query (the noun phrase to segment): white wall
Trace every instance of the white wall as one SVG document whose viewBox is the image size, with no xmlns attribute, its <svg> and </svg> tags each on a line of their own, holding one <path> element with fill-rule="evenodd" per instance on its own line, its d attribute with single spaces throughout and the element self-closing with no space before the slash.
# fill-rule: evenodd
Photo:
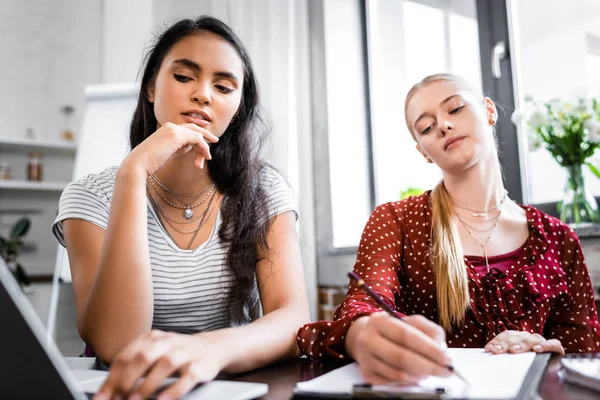
<svg viewBox="0 0 600 400">
<path fill-rule="evenodd" d="M 22 1 L 0 0 L 0 13 L 2 20 L 0 27 L 0 52 L 2 59 L 0 66 L 0 119 L 3 123 L 0 136 L 22 137 L 29 126 L 37 127 L 39 137 L 51 139 L 58 138 L 64 126 L 64 120 L 59 109 L 63 104 L 73 104 L 76 108 L 72 128 L 76 129 L 80 124 L 84 98 L 83 89 L 86 84 L 101 81 L 100 70 L 100 10 L 101 0 L 68 0 L 54 1 L 34 0 Z"/>
<path fill-rule="evenodd" d="M 102 45 L 103 83 L 126 83 L 135 81 L 146 45 L 150 43 L 153 17 L 153 0 L 103 0 L 102 19 Z"/>
<path fill-rule="evenodd" d="M 58 139 L 66 124 L 60 109 L 61 105 L 70 104 L 76 107 L 71 123 L 71 129 L 78 133 L 84 108 L 84 88 L 87 84 L 101 81 L 101 0 L 62 0 L 58 1 L 36 0 L 18 1 L 0 0 L 0 52 L 2 59 L 0 66 L 0 137 L 23 138 L 27 127 L 35 127 L 38 137 L 42 139 Z M 32 219 L 32 228 L 25 241 L 35 246 L 35 250 L 23 254 L 21 261 L 28 273 L 35 275 L 52 274 L 56 251 L 56 243 L 50 234 L 50 226 L 56 214 L 59 192 L 49 192 L 0 190 L 0 210 L 21 210 Z M 66 181 L 71 179 L 72 156 L 46 154 L 43 158 L 45 180 Z M 7 162 L 11 167 L 14 178 L 24 180 L 27 157 L 25 152 L 13 154 L 0 148 L 0 162 Z M 15 221 L 22 215 L 15 212 L 8 214 L 0 212 L 0 233 L 5 234 Z"/>
</svg>

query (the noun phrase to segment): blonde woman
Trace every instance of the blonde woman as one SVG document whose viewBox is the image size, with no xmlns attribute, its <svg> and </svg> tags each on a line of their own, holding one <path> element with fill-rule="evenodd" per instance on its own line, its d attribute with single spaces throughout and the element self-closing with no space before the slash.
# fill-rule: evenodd
<svg viewBox="0 0 600 400">
<path fill-rule="evenodd" d="M 432 191 L 400 201 L 381 205 L 372 214 L 362 235 L 354 270 L 410 323 L 406 324 L 380 312 L 379 307 L 352 282 L 345 299 L 338 309 L 332 322 L 324 321 L 306 325 L 298 331 L 298 345 L 308 357 L 344 359 L 348 356 L 359 362 L 365 378 L 374 383 L 405 379 L 414 380 L 425 375 L 446 375 L 446 370 L 438 366 L 449 362 L 444 347 L 482 347 L 493 353 L 536 351 L 541 352 L 592 352 L 600 349 L 599 323 L 596 312 L 592 287 L 578 238 L 573 231 L 560 221 L 532 207 L 519 205 L 511 200 L 503 184 L 494 130 L 498 112 L 492 100 L 481 95 L 465 80 L 453 75 L 440 74 L 427 77 L 412 88 L 406 97 L 405 112 L 407 126 L 426 162 L 436 164 L 443 171 L 443 179 Z"/>
</svg>

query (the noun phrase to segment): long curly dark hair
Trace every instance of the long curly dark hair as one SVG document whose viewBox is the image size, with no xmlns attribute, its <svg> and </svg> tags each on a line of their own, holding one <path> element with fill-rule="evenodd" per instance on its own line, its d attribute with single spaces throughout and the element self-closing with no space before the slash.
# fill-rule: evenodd
<svg viewBox="0 0 600 400">
<path fill-rule="evenodd" d="M 209 174 L 224 197 L 221 207 L 222 224 L 219 231 L 219 237 L 230 245 L 227 257 L 227 264 L 233 274 L 234 280 L 226 308 L 232 325 L 238 325 L 257 318 L 260 312 L 258 290 L 256 280 L 256 266 L 261 258 L 261 251 L 267 248 L 266 235 L 269 224 L 266 192 L 259 178 L 262 170 L 269 166 L 260 159 L 260 151 L 267 134 L 266 124 L 260 114 L 258 87 L 250 59 L 245 48 L 233 30 L 220 20 L 207 16 L 202 16 L 194 20 L 186 18 L 175 23 L 158 36 L 146 55 L 138 101 L 130 129 L 130 144 L 132 150 L 156 130 L 157 122 L 152 105 L 148 98 L 148 90 L 154 82 L 165 57 L 172 47 L 184 38 L 204 32 L 208 32 L 220 36 L 235 48 L 244 65 L 244 72 L 241 103 L 236 115 L 218 142 L 211 145 L 212 159 L 209 163 Z"/>
</svg>

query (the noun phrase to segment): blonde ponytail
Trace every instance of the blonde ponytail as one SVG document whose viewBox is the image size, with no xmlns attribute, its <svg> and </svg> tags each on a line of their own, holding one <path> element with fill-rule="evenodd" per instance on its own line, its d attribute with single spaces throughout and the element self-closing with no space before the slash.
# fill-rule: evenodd
<svg viewBox="0 0 600 400">
<path fill-rule="evenodd" d="M 438 317 L 440 325 L 449 332 L 453 326 L 458 326 L 462 324 L 469 301 L 468 282 L 460 237 L 457 228 L 452 220 L 453 208 L 449 195 L 442 180 L 432 192 L 432 241 L 431 256 L 436 282 Z"/>
<path fill-rule="evenodd" d="M 430 251 L 436 282 L 438 317 L 439 324 L 447 331 L 451 331 L 453 327 L 461 326 L 464 320 L 466 310 L 470 302 L 468 286 L 468 281 L 464 256 L 459 234 L 456 226 L 453 222 L 454 211 L 450 197 L 442 180 L 432 192 L 432 247 Z M 443 73 L 429 76 L 413 86 L 407 94 L 405 102 L 405 118 L 409 103 L 417 92 L 426 85 L 438 81 L 448 81 L 453 82 L 477 96 L 483 98 L 469 82 L 462 78 L 452 74 Z M 406 118 L 407 126 L 411 135 L 415 138 L 412 127 Z"/>
</svg>

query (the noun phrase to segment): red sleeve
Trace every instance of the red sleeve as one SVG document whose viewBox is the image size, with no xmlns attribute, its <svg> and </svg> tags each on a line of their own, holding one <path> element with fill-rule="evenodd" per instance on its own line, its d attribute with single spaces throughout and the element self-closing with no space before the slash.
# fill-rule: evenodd
<svg viewBox="0 0 600 400">
<path fill-rule="evenodd" d="M 399 214 L 399 203 L 389 203 L 380 206 L 372 213 L 363 232 L 359 246 L 354 270 L 377 293 L 395 309 L 395 296 L 400 293 L 400 288 L 398 276 L 402 254 L 403 238 L 403 221 Z M 304 325 L 298 332 L 297 340 L 300 350 L 310 358 L 325 359 L 345 359 L 347 355 L 344 342 L 345 336 L 351 324 L 359 317 L 383 310 L 351 280 L 345 299 L 336 310 L 333 321 L 321 321 Z"/>
<path fill-rule="evenodd" d="M 565 235 L 565 248 L 562 257 L 562 267 L 566 274 L 567 286 L 567 292 L 556 299 L 548 317 L 544 332 L 544 337 L 558 339 L 562 344 L 568 354 L 578 352 L 587 353 L 600 351 L 600 325 L 596 311 L 593 288 L 580 243 L 574 232 L 567 228 Z"/>
</svg>

